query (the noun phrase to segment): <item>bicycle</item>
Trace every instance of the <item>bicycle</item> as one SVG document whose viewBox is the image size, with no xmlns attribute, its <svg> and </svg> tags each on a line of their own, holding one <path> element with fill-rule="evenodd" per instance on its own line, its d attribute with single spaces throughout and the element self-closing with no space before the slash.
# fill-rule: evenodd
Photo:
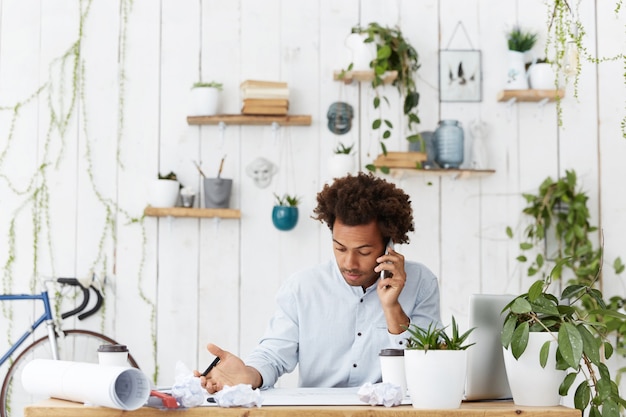
<svg viewBox="0 0 626 417">
<path fill-rule="evenodd" d="M 118 344 L 115 340 L 105 335 L 89 330 L 78 329 L 62 330 L 59 325 L 55 322 L 47 290 L 45 287 L 39 294 L 0 294 L 0 301 L 34 300 L 42 302 L 44 311 L 0 359 L 1 367 L 27 340 L 39 326 L 45 323 L 47 330 L 47 336 L 40 337 L 22 350 L 11 364 L 3 381 L 0 393 L 0 417 L 11 417 L 22 416 L 24 407 L 44 399 L 35 397 L 24 390 L 21 379 L 22 370 L 27 363 L 36 358 L 60 360 L 65 360 L 98 363 L 97 351 L 99 346 L 105 344 Z M 61 315 L 62 320 L 77 314 L 80 321 L 96 313 L 102 305 L 103 297 L 99 290 L 92 285 L 85 287 L 75 278 L 56 278 L 55 281 L 63 285 L 78 286 L 82 291 L 83 298 L 78 307 Z M 90 291 L 94 292 L 97 298 L 94 307 L 86 311 L 90 298 Z M 137 363 L 129 353 L 128 360 L 129 365 L 138 368 Z"/>
</svg>

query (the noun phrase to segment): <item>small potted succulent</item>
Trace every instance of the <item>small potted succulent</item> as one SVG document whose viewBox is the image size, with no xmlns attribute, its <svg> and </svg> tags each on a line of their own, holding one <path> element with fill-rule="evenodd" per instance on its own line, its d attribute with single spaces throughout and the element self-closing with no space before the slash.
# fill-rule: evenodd
<svg viewBox="0 0 626 417">
<path fill-rule="evenodd" d="M 288 231 L 292 229 L 296 226 L 298 219 L 298 205 L 300 201 L 299 197 L 288 194 L 279 195 L 275 193 L 274 194 L 276 201 L 272 213 L 272 222 L 276 228 L 282 231 Z"/>
<path fill-rule="evenodd" d="M 507 34 L 508 55 L 507 78 L 506 89 L 511 90 L 528 89 L 528 81 L 525 69 L 526 59 L 525 53 L 531 49 L 535 44 L 537 40 L 537 34 L 533 32 L 522 30 L 519 26 L 515 26 Z"/>
<path fill-rule="evenodd" d="M 223 84 L 213 81 L 211 82 L 197 82 L 192 85 L 191 92 L 191 107 L 190 116 L 209 116 L 218 114 L 219 102 L 219 93 L 223 88 Z"/>
<path fill-rule="evenodd" d="M 457 323 L 452 316 L 451 334 L 446 333 L 446 327 L 439 327 L 439 323 L 432 323 L 426 328 L 412 324 L 407 329 L 410 335 L 407 342 L 404 354 L 407 385 L 413 407 L 423 409 L 450 409 L 459 408 L 464 394 L 467 358 L 466 349 L 474 344 L 466 342 L 473 328 L 461 334 Z"/>
<path fill-rule="evenodd" d="M 349 173 L 353 173 L 355 166 L 354 157 L 352 152 L 354 145 L 346 146 L 342 143 L 340 141 L 338 145 L 335 149 L 328 161 L 328 168 L 331 178 L 343 177 Z"/>
<path fill-rule="evenodd" d="M 178 181 L 175 172 L 171 172 L 165 175 L 158 174 L 158 178 L 149 183 L 148 188 L 148 204 L 152 207 L 162 208 L 173 207 L 176 205 L 178 198 L 181 185 Z"/>
</svg>

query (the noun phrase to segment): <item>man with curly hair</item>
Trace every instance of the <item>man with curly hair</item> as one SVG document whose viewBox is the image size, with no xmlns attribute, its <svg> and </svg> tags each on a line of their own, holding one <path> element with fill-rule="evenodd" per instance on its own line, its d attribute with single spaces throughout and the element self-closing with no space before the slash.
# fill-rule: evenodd
<svg viewBox="0 0 626 417">
<path fill-rule="evenodd" d="M 327 225 L 331 232 L 335 260 L 296 273 L 287 280 L 277 295 L 277 309 L 261 341 L 245 361 L 213 344 L 207 346 L 208 350 L 219 358 L 219 363 L 205 377 L 195 370 L 195 375 L 200 376 L 202 386 L 211 394 L 225 387 L 244 383 L 256 388 L 271 388 L 282 374 L 292 372 L 299 364 L 299 386 L 304 387 L 357 387 L 367 382 L 376 383 L 382 379 L 378 355 L 382 348 L 402 348 L 408 336 L 407 327 L 411 324 L 427 327 L 432 323 L 440 326 L 439 293 L 437 280 L 433 273 L 422 264 L 405 260 L 403 255 L 393 249 L 392 243 L 409 243 L 408 232 L 414 231 L 412 210 L 409 196 L 393 184 L 371 174 L 360 173 L 336 179 L 331 185 L 326 184 L 318 195 L 313 218 Z"/>
</svg>

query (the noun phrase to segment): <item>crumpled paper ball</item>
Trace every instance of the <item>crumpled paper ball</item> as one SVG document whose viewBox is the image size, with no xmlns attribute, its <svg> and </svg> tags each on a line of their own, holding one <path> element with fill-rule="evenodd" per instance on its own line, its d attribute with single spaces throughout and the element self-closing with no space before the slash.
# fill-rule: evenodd
<svg viewBox="0 0 626 417">
<path fill-rule="evenodd" d="M 357 393 L 360 400 L 373 406 L 378 405 L 383 405 L 386 407 L 390 407 L 399 405 L 402 403 L 403 397 L 402 388 L 397 385 L 389 383 L 379 383 L 373 384 L 368 382 L 360 387 Z"/>
<path fill-rule="evenodd" d="M 206 391 L 201 387 L 199 378 L 194 376 L 191 370 L 190 370 L 179 360 L 176 365 L 175 378 L 175 382 L 172 387 L 171 394 L 177 401 L 181 407 L 193 407 L 205 404 L 207 395 Z"/>
<path fill-rule="evenodd" d="M 259 389 L 253 390 L 250 384 L 239 384 L 234 386 L 224 386 L 222 390 L 218 391 L 214 396 L 217 405 L 221 407 L 245 407 L 249 408 L 254 406 L 261 407 L 263 399 Z"/>
</svg>

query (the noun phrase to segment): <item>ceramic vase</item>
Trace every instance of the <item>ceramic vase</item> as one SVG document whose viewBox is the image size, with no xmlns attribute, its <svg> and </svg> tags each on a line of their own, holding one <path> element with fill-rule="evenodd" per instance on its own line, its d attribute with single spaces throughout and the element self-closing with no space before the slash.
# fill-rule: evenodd
<svg viewBox="0 0 626 417">
<path fill-rule="evenodd" d="M 462 128 L 457 120 L 441 120 L 435 132 L 436 162 L 443 168 L 459 168 L 464 159 L 464 134 Z"/>
<path fill-rule="evenodd" d="M 296 226 L 298 219 L 298 208 L 291 206 L 274 206 L 272 213 L 272 222 L 276 228 L 282 231 L 287 231 L 291 230 Z"/>
<path fill-rule="evenodd" d="M 191 102 L 189 116 L 209 116 L 218 114 L 219 100 L 219 96 L 220 90 L 213 87 L 196 87 L 191 89 Z"/>
<path fill-rule="evenodd" d="M 513 51 L 509 50 L 507 55 L 508 59 L 506 90 L 513 90 L 528 89 L 528 82 L 525 69 L 525 56 L 523 52 Z"/>
<path fill-rule="evenodd" d="M 165 179 L 152 180 L 148 185 L 148 203 L 151 207 L 162 208 L 175 207 L 179 193 L 180 185 L 178 181 Z"/>
<path fill-rule="evenodd" d="M 407 390 L 410 396 L 413 407 L 420 409 L 455 409 L 460 407 L 464 392 L 466 375 L 467 350 L 433 350 L 425 351 L 421 350 L 407 349 L 404 355 L 406 382 Z"/>
<path fill-rule="evenodd" d="M 563 381 L 566 371 L 556 369 L 556 343 L 555 335 L 547 332 L 530 332 L 528 344 L 523 354 L 516 360 L 509 349 L 503 348 L 503 354 L 507 376 L 514 403 L 523 406 L 556 406 L 560 404 L 559 386 Z M 550 342 L 548 360 L 545 368 L 541 367 L 539 356 L 541 348 L 545 342 Z"/>
</svg>

